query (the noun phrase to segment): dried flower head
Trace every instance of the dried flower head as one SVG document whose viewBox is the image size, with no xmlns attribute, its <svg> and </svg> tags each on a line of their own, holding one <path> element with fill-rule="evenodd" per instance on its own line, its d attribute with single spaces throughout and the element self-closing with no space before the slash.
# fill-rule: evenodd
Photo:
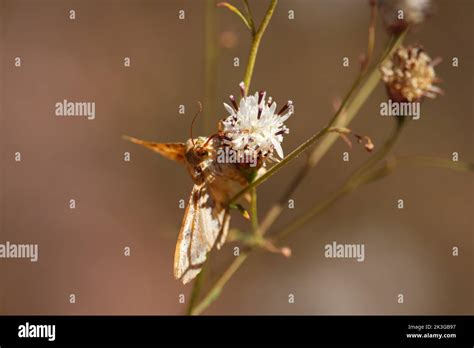
<svg viewBox="0 0 474 348">
<path fill-rule="evenodd" d="M 284 157 L 283 150 L 281 146 L 284 134 L 289 134 L 289 129 L 283 124 L 293 113 L 292 101 L 288 101 L 277 113 L 276 111 L 277 105 L 270 96 L 266 101 L 266 92 L 261 91 L 249 96 L 245 96 L 243 92 L 243 83 L 241 83 L 242 98 L 238 106 L 234 97 L 230 95 L 231 106 L 225 103 L 223 103 L 229 115 L 226 119 L 221 122 L 221 131 L 224 135 L 224 144 L 229 146 L 241 156 L 253 156 L 263 161 L 266 159 L 277 161 L 277 159 L 274 155 L 274 150 L 280 158 Z"/>
<path fill-rule="evenodd" d="M 400 32 L 409 26 L 412 25 L 421 23 L 431 12 L 431 0 L 378 0 L 381 15 L 384 22 L 390 32 Z"/>
<path fill-rule="evenodd" d="M 410 46 L 408 47 L 401 47 L 396 50 L 390 58 L 383 63 L 380 69 L 382 74 L 382 78 L 386 85 L 389 96 L 393 101 L 400 102 L 408 101 L 410 102 L 419 101 L 424 97 L 434 98 L 443 91 L 433 84 L 439 81 L 433 68 L 437 61 L 432 61 L 430 57 L 425 53 L 421 47 L 416 46 L 414 47 Z"/>
</svg>

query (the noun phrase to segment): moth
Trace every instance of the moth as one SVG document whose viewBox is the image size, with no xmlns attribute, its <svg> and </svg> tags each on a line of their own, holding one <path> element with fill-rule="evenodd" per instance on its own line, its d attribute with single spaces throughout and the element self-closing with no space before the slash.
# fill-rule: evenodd
<svg viewBox="0 0 474 348">
<path fill-rule="evenodd" d="M 176 246 L 174 260 L 174 277 L 186 284 L 198 275 L 207 257 L 207 253 L 216 246 L 219 250 L 224 243 L 229 229 L 230 218 L 228 203 L 233 196 L 248 182 L 246 177 L 239 168 L 237 164 L 227 163 L 220 163 L 217 159 L 217 150 L 223 146 L 223 138 L 218 134 L 208 137 L 191 138 L 184 143 L 159 143 L 142 140 L 124 135 L 125 139 L 150 149 L 166 158 L 184 165 L 191 177 L 194 183 L 181 225 Z"/>
</svg>

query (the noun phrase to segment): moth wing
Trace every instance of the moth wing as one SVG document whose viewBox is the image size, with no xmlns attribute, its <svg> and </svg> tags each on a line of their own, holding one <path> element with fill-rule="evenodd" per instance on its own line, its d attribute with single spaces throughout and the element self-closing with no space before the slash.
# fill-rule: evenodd
<svg viewBox="0 0 474 348">
<path fill-rule="evenodd" d="M 177 162 L 184 163 L 185 159 L 185 143 L 159 143 L 141 140 L 136 138 L 125 135 L 123 135 L 123 139 L 127 140 L 133 143 L 144 146 L 149 149 L 160 154 L 161 155 L 166 158 Z"/>
<path fill-rule="evenodd" d="M 203 235 L 205 236 L 207 241 L 211 241 L 213 247 L 215 243 L 218 250 L 224 243 L 229 229 L 230 215 L 227 209 L 216 203 L 216 201 L 213 197 L 212 193 L 208 186 L 206 186 L 205 194 L 200 195 L 202 201 L 200 215 L 201 213 L 201 223 L 203 231 Z"/>
<path fill-rule="evenodd" d="M 208 183 L 208 189 L 213 200 L 213 201 L 217 203 L 214 208 L 214 216 L 217 216 L 221 224 L 216 246 L 219 250 L 225 242 L 228 233 L 230 221 L 230 214 L 227 205 L 228 201 L 241 189 L 242 185 L 238 180 L 233 180 L 218 178 Z"/>
<path fill-rule="evenodd" d="M 174 265 L 174 275 L 176 279 L 181 279 L 185 273 L 190 270 L 190 255 L 192 235 L 199 227 L 198 218 L 199 220 L 199 194 L 200 188 L 198 185 L 194 185 L 187 207 L 186 207 L 179 234 L 175 250 Z"/>
<path fill-rule="evenodd" d="M 217 238 L 220 241 L 222 234 L 227 232 L 229 225 L 226 210 L 218 208 L 209 192 L 206 184 L 200 185 L 194 185 L 188 205 L 185 212 L 175 251 L 174 268 L 174 275 L 176 279 L 181 279 L 184 284 L 188 283 L 198 275 L 207 257 L 207 253 L 211 250 L 216 243 Z"/>
</svg>

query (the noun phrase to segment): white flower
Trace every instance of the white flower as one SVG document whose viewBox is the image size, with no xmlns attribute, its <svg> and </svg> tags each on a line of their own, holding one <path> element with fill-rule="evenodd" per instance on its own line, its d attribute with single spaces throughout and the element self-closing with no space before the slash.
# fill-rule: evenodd
<svg viewBox="0 0 474 348">
<path fill-rule="evenodd" d="M 284 157 L 283 150 L 281 144 L 283 140 L 283 134 L 289 134 L 289 129 L 283 124 L 293 113 L 292 101 L 288 101 L 278 113 L 275 113 L 277 105 L 270 96 L 266 101 L 266 92 L 258 92 L 253 95 L 247 96 L 243 96 L 238 107 L 234 96 L 230 96 L 233 107 L 225 103 L 223 104 L 230 115 L 222 122 L 222 131 L 224 134 L 224 144 L 229 146 L 240 155 L 253 156 L 263 159 L 267 158 L 271 160 L 277 161 L 273 154 L 274 149 L 280 158 Z M 241 82 L 241 91 L 244 85 Z"/>
</svg>

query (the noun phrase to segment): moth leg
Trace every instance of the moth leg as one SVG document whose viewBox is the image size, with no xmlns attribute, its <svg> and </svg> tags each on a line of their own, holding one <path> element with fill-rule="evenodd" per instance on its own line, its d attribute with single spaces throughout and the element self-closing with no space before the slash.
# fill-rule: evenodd
<svg viewBox="0 0 474 348">
<path fill-rule="evenodd" d="M 242 215 L 245 219 L 250 220 L 250 215 L 246 209 L 240 204 L 236 203 L 233 203 L 229 205 L 229 208 L 238 210 Z"/>
<path fill-rule="evenodd" d="M 218 235 L 216 239 L 217 241 L 217 249 L 220 250 L 220 249 L 225 242 L 229 230 L 230 220 L 230 214 L 228 210 L 229 209 L 227 209 L 223 211 L 222 225 Z"/>
</svg>

